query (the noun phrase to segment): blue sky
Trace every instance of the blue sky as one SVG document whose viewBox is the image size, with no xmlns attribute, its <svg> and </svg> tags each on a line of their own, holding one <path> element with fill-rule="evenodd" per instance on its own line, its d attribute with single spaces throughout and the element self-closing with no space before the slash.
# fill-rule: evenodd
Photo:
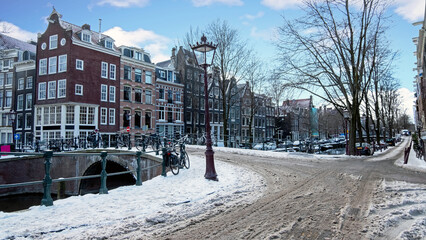
<svg viewBox="0 0 426 240">
<path fill-rule="evenodd" d="M 301 0 L 137 0 L 92 0 L 88 1 L 80 0 L 67 1 L 23 0 L 2 0 L 2 12 L 0 16 L 1 28 L 5 27 L 10 31 L 8 35 L 23 40 L 36 39 L 36 34 L 44 32 L 47 25 L 45 18 L 51 13 L 53 5 L 63 16 L 63 20 L 77 25 L 90 24 L 92 29 L 97 31 L 99 27 L 99 18 L 102 18 L 102 31 L 115 39 L 117 45 L 133 45 L 144 48 L 151 54 L 154 62 L 158 62 L 169 59 L 172 46 L 177 46 L 190 27 L 203 29 L 206 25 L 217 19 L 227 20 L 230 25 L 240 31 L 242 37 L 248 40 L 249 44 L 258 52 L 265 62 L 269 63 L 274 58 L 275 50 L 272 44 L 275 29 L 282 24 L 282 15 L 290 18 L 299 16 Z M 415 74 L 412 70 L 416 61 L 413 53 L 416 49 L 411 39 L 417 36 L 420 26 L 413 26 L 412 23 L 423 19 L 425 6 L 424 0 L 393 0 L 390 10 L 392 17 L 392 24 L 388 34 L 393 49 L 400 51 L 400 56 L 396 63 L 395 77 L 399 79 L 402 87 L 413 92 L 413 83 Z"/>
</svg>

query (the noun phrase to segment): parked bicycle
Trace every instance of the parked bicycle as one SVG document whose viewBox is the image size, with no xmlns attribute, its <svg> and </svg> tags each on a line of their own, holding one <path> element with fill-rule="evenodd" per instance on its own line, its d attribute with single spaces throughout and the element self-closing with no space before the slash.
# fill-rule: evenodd
<svg viewBox="0 0 426 240">
<path fill-rule="evenodd" d="M 151 148 L 154 151 L 158 151 L 161 147 L 161 142 L 159 136 L 156 134 L 150 134 L 149 136 L 143 135 L 139 138 L 135 139 L 135 147 L 139 150 L 145 151 L 147 148 Z"/>
<path fill-rule="evenodd" d="M 116 148 L 128 147 L 129 143 L 129 134 L 118 134 L 117 132 L 116 137 Z"/>
</svg>

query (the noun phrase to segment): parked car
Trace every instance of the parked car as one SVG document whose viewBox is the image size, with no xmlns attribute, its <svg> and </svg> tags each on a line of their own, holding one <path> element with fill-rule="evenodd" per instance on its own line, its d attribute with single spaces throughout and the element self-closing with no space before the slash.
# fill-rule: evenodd
<svg viewBox="0 0 426 240">
<path fill-rule="evenodd" d="M 386 140 L 386 144 L 387 142 L 388 146 L 395 146 L 396 142 L 396 139 L 394 138 L 389 138 L 387 139 Z"/>
<path fill-rule="evenodd" d="M 260 143 L 256 144 L 255 144 L 252 149 L 259 150 L 264 150 L 264 149 L 266 146 L 266 144 Z"/>
<path fill-rule="evenodd" d="M 361 155 L 366 155 L 368 156 L 372 154 L 372 149 L 370 144 L 366 143 L 356 143 L 355 146 L 357 153 Z"/>
</svg>

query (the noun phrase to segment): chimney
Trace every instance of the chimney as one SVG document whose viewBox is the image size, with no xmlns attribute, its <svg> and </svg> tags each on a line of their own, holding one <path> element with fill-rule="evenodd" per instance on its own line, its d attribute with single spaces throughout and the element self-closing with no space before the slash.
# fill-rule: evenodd
<svg viewBox="0 0 426 240">
<path fill-rule="evenodd" d="M 101 25 L 102 19 L 99 19 L 99 41 L 101 41 Z"/>
<path fill-rule="evenodd" d="M 172 49 L 172 58 L 175 58 L 176 54 L 176 49 L 174 46 Z"/>
<path fill-rule="evenodd" d="M 90 25 L 88 24 L 84 24 L 82 27 L 82 29 L 86 30 L 90 30 Z"/>
</svg>

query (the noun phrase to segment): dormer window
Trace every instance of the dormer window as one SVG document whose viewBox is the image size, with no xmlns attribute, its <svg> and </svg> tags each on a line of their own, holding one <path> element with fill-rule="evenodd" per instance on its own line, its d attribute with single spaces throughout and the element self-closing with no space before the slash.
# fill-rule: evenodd
<svg viewBox="0 0 426 240">
<path fill-rule="evenodd" d="M 113 42 L 109 40 L 106 40 L 105 43 L 105 47 L 109 49 L 112 49 L 113 47 Z"/>
<path fill-rule="evenodd" d="M 123 55 L 127 57 L 133 58 L 133 51 L 129 49 L 125 48 L 123 51 Z"/>
<path fill-rule="evenodd" d="M 91 43 L 91 34 L 88 32 L 82 32 L 81 35 L 82 42 L 83 41 L 90 43 Z"/>
<path fill-rule="evenodd" d="M 135 52 L 135 54 L 134 58 L 138 60 L 141 60 L 142 62 L 143 58 L 143 54 L 139 52 Z"/>
</svg>

